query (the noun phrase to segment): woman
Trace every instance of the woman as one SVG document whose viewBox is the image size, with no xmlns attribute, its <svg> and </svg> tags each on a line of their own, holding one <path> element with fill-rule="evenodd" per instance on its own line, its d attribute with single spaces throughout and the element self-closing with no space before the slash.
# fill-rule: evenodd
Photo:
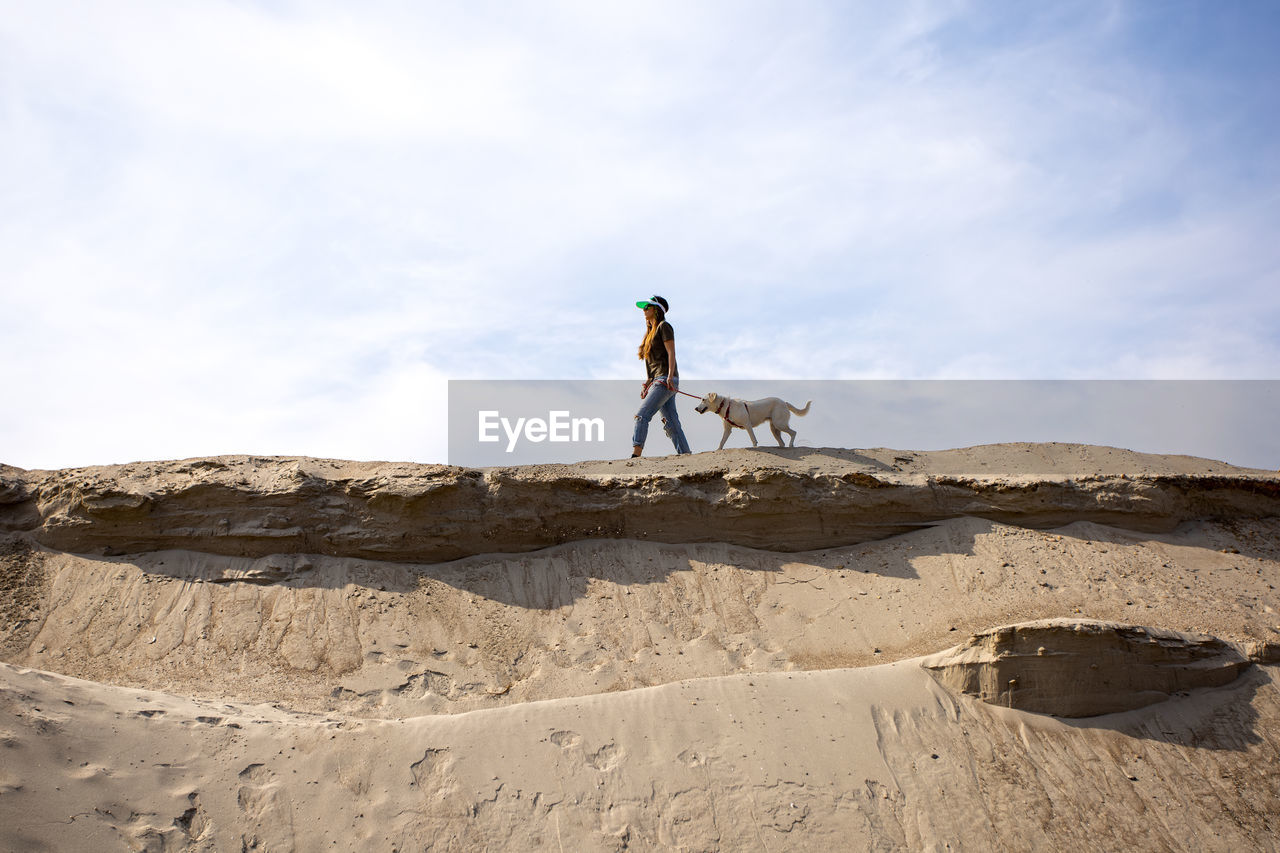
<svg viewBox="0 0 1280 853">
<path fill-rule="evenodd" d="M 678 454 L 689 454 L 690 450 L 678 418 L 675 401 L 678 379 L 673 327 L 664 319 L 669 307 L 667 300 L 659 296 L 654 296 L 647 300 L 640 301 L 635 304 L 644 310 L 646 331 L 637 356 L 646 363 L 647 378 L 643 402 L 636 416 L 633 437 L 633 458 L 641 456 L 651 418 L 660 408 L 663 413 L 664 430 L 671 439 Z"/>
</svg>

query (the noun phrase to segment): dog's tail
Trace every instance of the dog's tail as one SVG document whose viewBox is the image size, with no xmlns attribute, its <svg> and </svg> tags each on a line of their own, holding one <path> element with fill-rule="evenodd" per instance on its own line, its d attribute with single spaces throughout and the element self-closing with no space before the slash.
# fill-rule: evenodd
<svg viewBox="0 0 1280 853">
<path fill-rule="evenodd" d="M 790 411 L 795 414 L 802 416 L 807 415 L 812 401 L 808 401 L 803 408 L 797 408 L 788 402 L 784 401 Z"/>
</svg>

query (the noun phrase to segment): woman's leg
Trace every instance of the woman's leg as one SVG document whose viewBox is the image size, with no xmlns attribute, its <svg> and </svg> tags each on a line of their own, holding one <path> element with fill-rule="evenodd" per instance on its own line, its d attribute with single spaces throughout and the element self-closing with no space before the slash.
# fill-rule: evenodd
<svg viewBox="0 0 1280 853">
<path fill-rule="evenodd" d="M 687 454 L 691 452 L 680 422 L 676 406 L 676 395 L 673 391 L 662 406 L 664 429 L 666 433 L 671 440 L 678 454 Z"/>
<path fill-rule="evenodd" d="M 650 387 L 650 391 L 643 401 L 635 417 L 635 423 L 632 440 L 633 447 L 643 448 L 646 440 L 650 421 L 653 416 L 669 397 L 673 397 L 675 393 L 663 387 L 659 387 L 656 380 Z"/>
</svg>

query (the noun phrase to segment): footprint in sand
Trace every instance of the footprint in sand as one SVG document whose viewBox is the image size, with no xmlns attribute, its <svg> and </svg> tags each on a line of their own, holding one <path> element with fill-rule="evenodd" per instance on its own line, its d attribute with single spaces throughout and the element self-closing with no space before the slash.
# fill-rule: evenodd
<svg viewBox="0 0 1280 853">
<path fill-rule="evenodd" d="M 610 741 L 593 752 L 588 752 L 583 746 L 583 739 L 577 732 L 564 730 L 554 732 L 549 738 L 551 742 L 567 752 L 581 752 L 580 758 L 587 765 L 598 771 L 604 772 L 614 769 L 621 761 L 625 754 L 625 750 Z"/>
<path fill-rule="evenodd" d="M 274 773 L 263 764 L 255 763 L 246 767 L 239 774 L 240 786 L 237 792 L 237 801 L 245 822 L 241 837 L 242 849 L 273 850 L 293 849 L 295 835 L 292 817 L 293 813 L 292 802 L 284 786 L 276 780 Z"/>
<path fill-rule="evenodd" d="M 421 759 L 410 765 L 410 771 L 413 777 L 412 785 L 418 789 L 426 802 L 432 803 L 449 798 L 457 793 L 457 786 L 454 780 L 452 771 L 453 761 L 447 748 L 434 749 L 428 748 Z"/>
<path fill-rule="evenodd" d="M 129 821 L 128 832 L 136 843 L 135 849 L 168 851 L 194 849 L 207 850 L 208 837 L 212 830 L 212 823 L 199 798 L 198 792 L 192 792 L 187 795 L 189 807 L 165 826 L 160 814 L 132 814 Z"/>
<path fill-rule="evenodd" d="M 620 764 L 625 754 L 625 750 L 611 742 L 592 753 L 586 755 L 586 760 L 589 765 L 598 771 L 605 772 L 613 769 Z"/>
<path fill-rule="evenodd" d="M 575 732 L 569 731 L 558 731 L 553 733 L 550 737 L 551 742 L 563 749 L 568 750 L 581 745 L 581 736 Z"/>
<path fill-rule="evenodd" d="M 174 819 L 174 826 L 185 835 L 187 841 L 197 841 L 202 840 L 212 825 L 208 815 L 199 799 L 198 792 L 193 792 L 188 795 L 189 808 L 181 815 Z"/>
</svg>

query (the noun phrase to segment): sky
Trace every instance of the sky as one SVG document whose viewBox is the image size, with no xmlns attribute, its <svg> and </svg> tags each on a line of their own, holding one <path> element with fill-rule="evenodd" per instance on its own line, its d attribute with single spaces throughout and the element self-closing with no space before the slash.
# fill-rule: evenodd
<svg viewBox="0 0 1280 853">
<path fill-rule="evenodd" d="M 1072 2 L 662 2 L 288 2 L 126 0 L 109 4 L 0 0 L 0 325 L 5 363 L 0 462 L 36 469 L 238 453 L 443 462 L 447 453 L 447 384 L 450 379 L 642 379 L 640 298 L 669 298 L 684 388 L 719 379 L 1280 379 L 1280 5 L 1273 2 Z"/>
</svg>

